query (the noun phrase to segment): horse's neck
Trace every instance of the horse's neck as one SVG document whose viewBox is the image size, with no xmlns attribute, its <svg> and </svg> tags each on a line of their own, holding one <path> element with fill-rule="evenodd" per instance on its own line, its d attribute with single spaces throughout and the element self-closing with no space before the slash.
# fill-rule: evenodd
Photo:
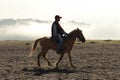
<svg viewBox="0 0 120 80">
<path fill-rule="evenodd" d="M 74 31 L 70 33 L 69 34 L 69 39 L 71 43 L 71 44 L 75 44 L 74 43 L 76 39 L 76 32 Z"/>
</svg>

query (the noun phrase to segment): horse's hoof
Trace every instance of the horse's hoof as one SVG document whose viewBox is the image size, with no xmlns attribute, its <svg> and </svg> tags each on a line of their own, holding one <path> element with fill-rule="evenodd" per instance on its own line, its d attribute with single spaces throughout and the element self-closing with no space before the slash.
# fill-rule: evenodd
<svg viewBox="0 0 120 80">
<path fill-rule="evenodd" d="M 58 65 L 54 64 L 54 68 L 58 68 Z"/>
<path fill-rule="evenodd" d="M 40 63 L 39 65 L 38 63 L 38 67 L 41 67 Z"/>
<path fill-rule="evenodd" d="M 72 68 L 76 68 L 76 66 L 72 65 L 71 66 Z"/>
<path fill-rule="evenodd" d="M 52 66 L 49 62 L 48 66 Z"/>
<path fill-rule="evenodd" d="M 58 66 L 55 66 L 55 69 L 58 69 Z"/>
</svg>

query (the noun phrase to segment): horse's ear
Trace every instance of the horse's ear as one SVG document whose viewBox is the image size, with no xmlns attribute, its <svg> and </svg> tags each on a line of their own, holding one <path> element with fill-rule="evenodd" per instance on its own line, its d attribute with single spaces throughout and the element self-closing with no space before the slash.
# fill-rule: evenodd
<svg viewBox="0 0 120 80">
<path fill-rule="evenodd" d="M 77 30 L 82 32 L 82 29 L 81 31 L 78 27 Z"/>
</svg>

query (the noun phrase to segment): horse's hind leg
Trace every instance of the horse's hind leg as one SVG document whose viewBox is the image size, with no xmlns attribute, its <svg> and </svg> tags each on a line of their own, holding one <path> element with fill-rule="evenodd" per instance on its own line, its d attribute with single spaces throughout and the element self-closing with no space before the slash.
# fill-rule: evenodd
<svg viewBox="0 0 120 80">
<path fill-rule="evenodd" d="M 46 54 L 42 56 L 44 57 L 44 58 L 47 62 L 49 66 L 51 66 L 50 61 L 46 58 Z"/>
<path fill-rule="evenodd" d="M 40 61 L 40 57 L 45 53 L 46 55 L 46 52 L 42 49 L 40 53 L 38 55 L 38 66 L 40 66 L 41 68 Z"/>
<path fill-rule="evenodd" d="M 50 62 L 46 57 L 46 55 L 48 51 L 48 49 L 46 49 L 44 50 L 44 54 L 42 54 L 42 55 L 47 62 L 49 66 L 51 66 Z"/>
<path fill-rule="evenodd" d="M 44 50 L 44 49 L 39 53 L 38 58 L 38 66 L 40 66 L 40 58 L 42 55 L 47 62 L 49 66 L 51 65 L 49 61 L 46 57 L 47 51 L 49 50 Z"/>
</svg>

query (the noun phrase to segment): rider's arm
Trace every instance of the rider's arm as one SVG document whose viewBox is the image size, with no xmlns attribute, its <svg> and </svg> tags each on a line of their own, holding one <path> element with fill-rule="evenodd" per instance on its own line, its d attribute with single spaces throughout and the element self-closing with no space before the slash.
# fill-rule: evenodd
<svg viewBox="0 0 120 80">
<path fill-rule="evenodd" d="M 59 25 L 61 30 L 63 34 L 67 36 L 69 34 L 65 32 L 63 28 Z"/>
</svg>

